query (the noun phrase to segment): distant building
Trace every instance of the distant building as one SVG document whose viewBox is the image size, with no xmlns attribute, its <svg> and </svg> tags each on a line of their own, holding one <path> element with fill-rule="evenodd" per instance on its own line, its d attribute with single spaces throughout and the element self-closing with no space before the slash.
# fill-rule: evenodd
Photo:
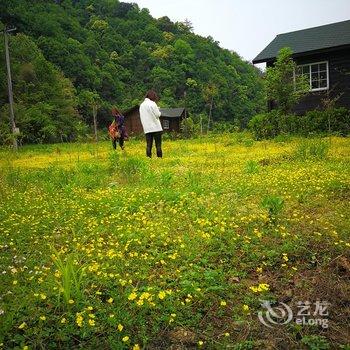
<svg viewBox="0 0 350 350">
<path fill-rule="evenodd" d="M 161 114 L 160 120 L 163 128 L 164 132 L 180 132 L 180 127 L 182 119 L 186 117 L 186 112 L 185 108 L 160 108 Z M 123 113 L 125 120 L 125 126 L 127 131 L 129 135 L 136 135 L 143 133 L 142 123 L 141 125 L 139 110 L 139 105 L 136 105 Z"/>
<path fill-rule="evenodd" d="M 280 48 L 289 47 L 293 50 L 293 58 L 297 65 L 297 70 L 294 74 L 303 74 L 309 79 L 310 93 L 302 99 L 295 108 L 296 113 L 302 114 L 309 110 L 318 109 L 321 105 L 321 101 L 328 95 L 332 98 L 340 96 L 336 104 L 350 109 L 350 20 L 321 26 L 287 33 L 277 35 L 273 41 L 253 60 L 253 64 L 266 62 L 267 67 L 273 66 Z M 269 110 L 274 108 L 273 101 L 269 101 Z"/>
</svg>

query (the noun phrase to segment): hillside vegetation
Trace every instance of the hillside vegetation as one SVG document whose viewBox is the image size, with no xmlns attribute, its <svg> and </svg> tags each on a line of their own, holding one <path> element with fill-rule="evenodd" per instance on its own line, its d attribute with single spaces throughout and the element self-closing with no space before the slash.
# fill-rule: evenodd
<svg viewBox="0 0 350 350">
<path fill-rule="evenodd" d="M 161 105 L 171 107 L 184 106 L 194 115 L 208 115 L 211 103 L 214 121 L 225 120 L 242 127 L 246 126 L 248 120 L 264 106 L 262 84 L 258 70 L 243 60 L 234 52 L 221 48 L 212 37 L 204 38 L 194 34 L 189 21 L 172 23 L 167 16 L 155 20 L 146 9 L 141 9 L 135 4 L 125 3 L 114 0 L 79 0 L 47 1 L 3 0 L 0 4 L 0 25 L 15 26 L 17 34 L 9 39 L 12 62 L 17 125 L 21 128 L 23 142 L 48 142 L 72 139 L 85 130 L 78 120 L 91 125 L 91 106 L 96 103 L 99 107 L 99 127 L 106 126 L 109 119 L 109 108 L 113 103 L 125 110 L 140 102 L 147 89 L 154 87 L 161 95 Z M 3 45 L 0 45 L 0 70 L 1 139 L 4 143 L 8 135 L 8 108 Z"/>
</svg>

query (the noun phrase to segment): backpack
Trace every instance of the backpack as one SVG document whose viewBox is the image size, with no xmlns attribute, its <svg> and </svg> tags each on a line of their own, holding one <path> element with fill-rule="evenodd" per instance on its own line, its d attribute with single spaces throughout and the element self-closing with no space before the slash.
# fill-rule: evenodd
<svg viewBox="0 0 350 350">
<path fill-rule="evenodd" d="M 120 132 L 119 132 L 117 123 L 114 120 L 110 125 L 108 129 L 108 133 L 111 138 L 113 139 L 120 138 Z"/>
</svg>

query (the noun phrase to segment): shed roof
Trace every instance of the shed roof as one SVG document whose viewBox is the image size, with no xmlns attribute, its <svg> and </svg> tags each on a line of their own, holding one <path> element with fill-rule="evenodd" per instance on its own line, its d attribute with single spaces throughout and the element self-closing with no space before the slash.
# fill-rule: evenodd
<svg viewBox="0 0 350 350">
<path fill-rule="evenodd" d="M 172 118 L 181 117 L 184 112 L 185 108 L 181 107 L 179 108 L 160 108 L 162 118 L 163 117 L 168 117 Z"/>
<path fill-rule="evenodd" d="M 263 50 L 257 55 L 253 61 L 253 63 L 259 63 L 268 61 L 275 58 L 282 47 L 290 47 L 295 55 L 301 54 L 306 52 L 322 50 L 350 45 L 350 20 L 339 22 L 321 26 L 291 32 L 277 35 L 273 41 Z"/>
<path fill-rule="evenodd" d="M 185 110 L 185 108 L 181 107 L 177 108 L 160 108 L 162 118 L 163 117 L 174 118 L 181 117 L 183 114 Z M 139 105 L 136 105 L 123 112 L 124 116 L 127 116 L 134 111 L 139 109 Z"/>
</svg>

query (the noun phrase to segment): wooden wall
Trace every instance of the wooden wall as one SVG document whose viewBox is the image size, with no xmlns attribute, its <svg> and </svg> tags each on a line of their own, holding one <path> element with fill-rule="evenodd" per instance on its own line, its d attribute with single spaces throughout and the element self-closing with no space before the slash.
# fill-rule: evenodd
<svg viewBox="0 0 350 350">
<path fill-rule="evenodd" d="M 138 108 L 137 108 L 124 115 L 125 119 L 125 124 L 126 130 L 129 136 L 138 135 L 143 133 L 143 130 L 141 122 Z"/>
<path fill-rule="evenodd" d="M 167 117 L 162 117 L 160 118 L 163 128 L 163 130 L 166 132 L 180 132 L 180 117 L 178 118 L 171 117 L 173 118 Z M 163 122 L 163 120 L 168 120 L 169 122 L 169 129 L 164 129 Z"/>
<path fill-rule="evenodd" d="M 126 113 L 124 113 L 126 130 L 129 136 L 138 135 L 143 134 L 143 130 L 141 122 L 138 108 L 136 108 Z M 180 132 L 180 116 L 179 118 L 169 117 L 161 117 L 160 119 L 163 126 L 163 120 L 169 120 L 169 129 L 164 129 L 164 132 Z"/>
</svg>

